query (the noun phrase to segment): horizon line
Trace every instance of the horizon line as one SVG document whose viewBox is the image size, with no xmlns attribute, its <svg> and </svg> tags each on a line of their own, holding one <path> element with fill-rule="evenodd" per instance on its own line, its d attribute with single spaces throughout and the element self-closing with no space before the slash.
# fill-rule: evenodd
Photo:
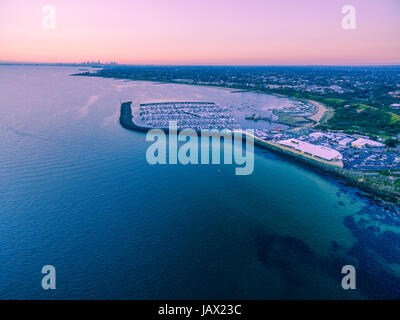
<svg viewBox="0 0 400 320">
<path fill-rule="evenodd" d="M 92 61 L 70 62 L 28 62 L 6 61 L 0 61 L 0 65 L 35 65 L 52 66 L 59 65 L 57 66 L 68 65 L 86 65 L 84 64 L 119 66 L 153 66 L 155 67 L 160 66 L 187 67 L 400 67 L 400 63 L 394 64 L 381 64 L 377 63 L 367 64 L 167 64 L 145 63 L 123 63 L 121 64 L 115 61 L 102 62 L 100 61 Z"/>
</svg>

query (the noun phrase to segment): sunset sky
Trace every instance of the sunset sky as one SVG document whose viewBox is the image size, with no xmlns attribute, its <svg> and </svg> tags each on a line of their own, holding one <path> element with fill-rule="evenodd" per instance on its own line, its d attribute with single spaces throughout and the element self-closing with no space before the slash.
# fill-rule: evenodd
<svg viewBox="0 0 400 320">
<path fill-rule="evenodd" d="M 92 0 L 24 0 L 0 0 L 0 62 L 78 62 L 90 60 L 112 61 L 135 64 L 206 64 L 229 65 L 286 65 L 309 64 L 341 65 L 386 64 L 400 64 L 400 0 L 235 0 L 116 0 L 112 1 Z M 341 23 L 343 16 L 340 9 L 349 3 L 356 8 L 356 30 L 343 30 Z M 42 7 L 51 4 L 56 10 L 56 30 L 42 29 Z"/>
</svg>

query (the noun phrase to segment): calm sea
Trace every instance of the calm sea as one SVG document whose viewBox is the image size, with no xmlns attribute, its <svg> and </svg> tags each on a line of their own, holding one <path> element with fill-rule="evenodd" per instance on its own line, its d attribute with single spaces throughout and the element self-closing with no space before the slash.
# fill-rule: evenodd
<svg viewBox="0 0 400 320">
<path fill-rule="evenodd" d="M 233 93 L 224 89 L 70 76 L 77 68 L 55 67 L 0 66 L 0 298 L 25 299 L 116 299 L 269 298 L 273 299 L 298 298 L 400 298 L 400 216 L 358 194 L 358 190 L 344 185 L 328 177 L 266 151 L 256 150 L 254 174 L 247 176 L 235 176 L 233 165 L 151 166 L 145 161 L 145 153 L 149 143 L 145 141 L 145 135 L 125 130 L 118 123 L 120 98 L 138 103 L 162 101 L 213 101 L 239 113 L 291 104 L 290 100 L 256 93 Z M 44 291 L 41 286 L 41 267 L 52 264 L 56 269 L 57 289 Z M 344 291 L 341 286 L 343 265 L 355 265 L 357 289 Z"/>
</svg>

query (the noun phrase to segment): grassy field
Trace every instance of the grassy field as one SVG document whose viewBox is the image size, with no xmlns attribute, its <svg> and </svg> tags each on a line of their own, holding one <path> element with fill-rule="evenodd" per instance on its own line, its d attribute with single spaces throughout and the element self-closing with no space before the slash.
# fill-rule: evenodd
<svg viewBox="0 0 400 320">
<path fill-rule="evenodd" d="M 385 107 L 380 108 L 356 101 L 348 100 L 332 97 L 326 97 L 306 92 L 283 92 L 287 95 L 299 98 L 304 98 L 322 103 L 329 108 L 329 116 L 326 116 L 318 127 L 321 129 L 340 130 L 349 133 L 355 133 L 367 135 L 373 137 L 381 137 L 386 139 L 395 136 L 400 133 L 400 115 L 389 111 Z"/>
</svg>

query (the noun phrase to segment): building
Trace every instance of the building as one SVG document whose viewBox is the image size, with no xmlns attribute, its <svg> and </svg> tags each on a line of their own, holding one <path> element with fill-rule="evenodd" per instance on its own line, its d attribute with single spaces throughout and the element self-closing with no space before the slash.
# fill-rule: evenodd
<svg viewBox="0 0 400 320">
<path fill-rule="evenodd" d="M 360 138 L 352 142 L 352 147 L 358 148 L 375 147 L 379 148 L 384 147 L 385 147 L 385 144 L 373 140 L 362 138 Z"/>
<path fill-rule="evenodd" d="M 321 132 L 314 132 L 310 134 L 309 133 L 309 137 L 315 139 L 319 139 L 325 137 L 325 134 Z"/>
<path fill-rule="evenodd" d="M 343 146 L 347 146 L 350 145 L 351 142 L 355 140 L 351 138 L 346 138 L 342 140 L 339 142 L 339 145 Z"/>
<path fill-rule="evenodd" d="M 329 161 L 337 161 L 343 158 L 342 154 L 336 150 L 323 146 L 313 144 L 295 139 L 290 139 L 278 141 L 278 144 L 292 148 L 303 153 Z"/>
</svg>

